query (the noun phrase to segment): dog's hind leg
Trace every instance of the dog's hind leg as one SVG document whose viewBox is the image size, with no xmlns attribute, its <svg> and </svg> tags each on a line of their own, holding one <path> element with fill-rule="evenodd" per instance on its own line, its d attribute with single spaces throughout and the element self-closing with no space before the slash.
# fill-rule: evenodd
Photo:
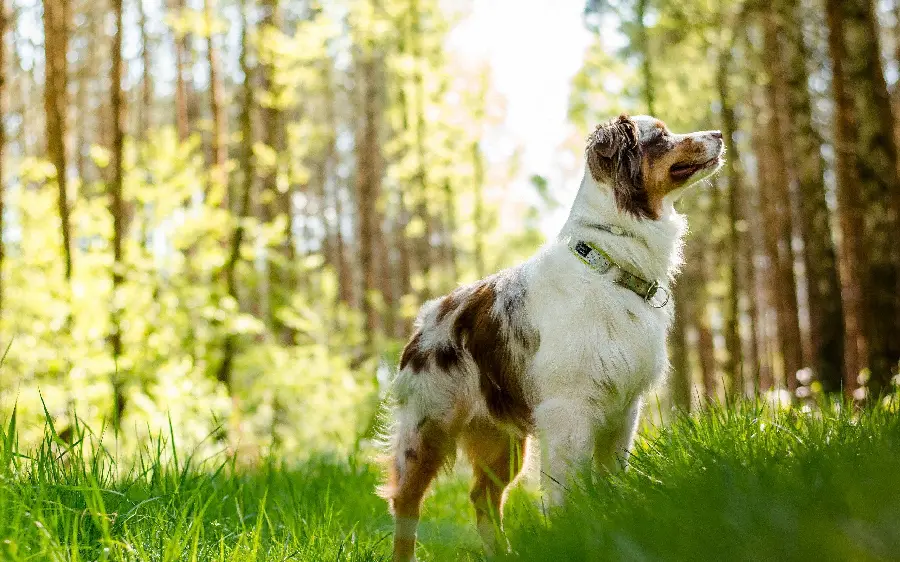
<svg viewBox="0 0 900 562">
<path fill-rule="evenodd" d="M 502 515 L 506 489 L 521 471 L 525 449 L 525 438 L 513 435 L 491 425 L 476 423 L 466 429 L 463 435 L 464 450 L 473 468 L 474 480 L 470 495 L 475 510 L 477 527 L 484 543 L 486 552 L 489 556 L 495 554 L 499 548 L 505 548 L 506 542 L 502 529 Z"/>
<path fill-rule="evenodd" d="M 395 430 L 394 439 L 388 467 L 388 481 L 381 491 L 383 496 L 388 499 L 395 518 L 395 528 L 393 558 L 395 562 L 407 562 L 415 560 L 415 543 L 422 499 L 430 484 L 455 449 L 455 440 L 447 428 L 436 420 L 426 419 L 415 422 L 401 418 Z"/>
</svg>

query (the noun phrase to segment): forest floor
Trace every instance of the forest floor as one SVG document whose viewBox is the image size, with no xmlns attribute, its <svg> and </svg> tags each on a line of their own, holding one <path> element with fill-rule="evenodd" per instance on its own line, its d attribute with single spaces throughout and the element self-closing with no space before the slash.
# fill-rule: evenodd
<svg viewBox="0 0 900 562">
<path fill-rule="evenodd" d="M 584 479 L 572 489 L 571 505 L 547 518 L 542 515 L 536 493 L 528 484 L 514 488 L 507 507 L 506 528 L 514 551 L 502 559 L 537 560 L 884 560 L 900 558 L 900 416 L 882 409 L 857 413 L 767 412 L 756 406 L 742 406 L 681 418 L 654 435 L 643 437 L 628 471 L 613 477 Z M 379 471 L 369 462 L 316 460 L 292 469 L 269 466 L 248 473 L 227 464 L 205 469 L 183 458 L 166 462 L 161 451 L 123 472 L 108 455 L 88 455 L 82 446 L 61 451 L 49 435 L 44 447 L 30 454 L 16 452 L 14 418 L 3 427 L 0 457 L 0 560 L 168 560 L 364 561 L 389 559 L 391 522 L 383 501 L 373 495 Z M 443 475 L 425 503 L 418 553 L 421 560 L 482 560 L 463 474 Z"/>
</svg>

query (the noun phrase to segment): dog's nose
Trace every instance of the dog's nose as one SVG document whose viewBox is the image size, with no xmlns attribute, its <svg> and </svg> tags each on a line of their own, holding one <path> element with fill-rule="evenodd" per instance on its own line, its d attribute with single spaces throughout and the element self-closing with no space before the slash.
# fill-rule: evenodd
<svg viewBox="0 0 900 562">
<path fill-rule="evenodd" d="M 717 139 L 722 140 L 723 138 L 721 131 L 710 131 L 710 136 Z"/>
</svg>

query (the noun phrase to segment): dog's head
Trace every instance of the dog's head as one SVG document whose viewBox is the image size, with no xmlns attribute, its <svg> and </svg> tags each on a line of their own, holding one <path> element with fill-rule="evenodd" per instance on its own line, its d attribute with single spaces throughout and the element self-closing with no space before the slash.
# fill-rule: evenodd
<svg viewBox="0 0 900 562">
<path fill-rule="evenodd" d="M 588 140 L 586 157 L 589 173 L 596 182 L 612 188 L 619 211 L 633 215 L 638 218 L 660 219 L 664 201 L 673 201 L 689 186 L 713 174 L 721 166 L 724 144 L 720 131 L 704 131 L 686 134 L 672 134 L 662 121 L 648 116 L 630 117 L 623 115 L 616 119 L 598 126 Z"/>
</svg>

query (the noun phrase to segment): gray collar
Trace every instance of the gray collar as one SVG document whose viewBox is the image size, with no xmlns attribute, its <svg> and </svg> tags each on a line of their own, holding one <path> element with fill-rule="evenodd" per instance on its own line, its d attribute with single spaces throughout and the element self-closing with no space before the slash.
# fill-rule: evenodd
<svg viewBox="0 0 900 562">
<path fill-rule="evenodd" d="M 601 275 L 611 271 L 615 272 L 615 283 L 634 292 L 653 308 L 662 308 L 670 301 L 670 292 L 656 280 L 648 281 L 626 270 L 617 263 L 605 252 L 590 242 L 571 238 L 568 243 L 569 249 L 586 265 Z M 631 236 L 631 234 L 618 227 L 605 225 L 593 224 L 589 226 L 620 236 Z"/>
</svg>

